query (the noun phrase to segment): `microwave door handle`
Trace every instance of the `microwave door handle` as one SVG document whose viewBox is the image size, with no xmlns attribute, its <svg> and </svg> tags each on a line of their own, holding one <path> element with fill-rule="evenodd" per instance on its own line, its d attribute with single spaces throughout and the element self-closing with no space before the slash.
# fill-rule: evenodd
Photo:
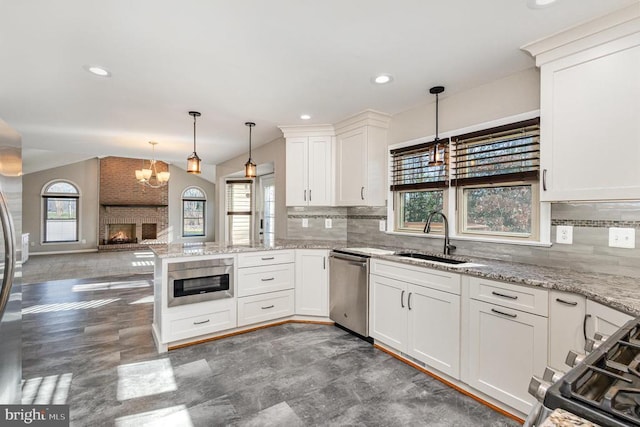
<svg viewBox="0 0 640 427">
<path fill-rule="evenodd" d="M 11 215 L 10 215 L 4 194 L 0 191 L 0 225 L 5 238 L 4 245 L 5 252 L 4 261 L 5 266 L 0 291 L 0 320 L 2 319 L 10 294 L 12 286 L 16 261 L 16 251 L 14 237 L 14 227 Z"/>
</svg>

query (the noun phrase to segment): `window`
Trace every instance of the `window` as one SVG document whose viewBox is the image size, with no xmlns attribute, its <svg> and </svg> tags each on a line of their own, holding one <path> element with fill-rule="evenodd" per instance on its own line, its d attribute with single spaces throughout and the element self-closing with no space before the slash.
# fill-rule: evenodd
<svg viewBox="0 0 640 427">
<path fill-rule="evenodd" d="M 539 136 L 539 119 L 535 119 L 463 135 L 452 138 L 455 145 L 455 173 L 451 185 L 457 187 L 459 207 L 458 222 L 459 234 L 475 234 L 527 239 L 536 239 L 538 227 Z"/>
<path fill-rule="evenodd" d="M 206 196 L 203 190 L 202 190 L 197 187 L 188 187 L 182 192 L 183 230 L 183 237 L 205 236 L 205 216 Z"/>
<path fill-rule="evenodd" d="M 395 206 L 398 207 L 395 227 L 396 231 L 422 232 L 428 214 L 432 211 L 441 211 L 445 208 L 446 194 L 445 190 L 448 185 L 448 143 L 440 141 L 434 141 L 427 143 L 391 150 L 392 162 L 392 180 L 391 191 L 395 192 L 394 199 Z M 438 224 L 434 223 L 433 232 L 439 232 Z"/>
<path fill-rule="evenodd" d="M 76 186 L 66 181 L 56 181 L 46 184 L 42 191 L 43 205 L 43 243 L 66 242 L 78 242 L 78 210 L 79 192 Z"/>
<path fill-rule="evenodd" d="M 227 227 L 228 239 L 231 244 L 249 244 L 251 241 L 252 231 L 251 227 L 252 223 L 252 209 L 253 205 L 252 192 L 252 180 L 233 180 L 227 181 L 226 188 L 227 218 Z"/>
</svg>

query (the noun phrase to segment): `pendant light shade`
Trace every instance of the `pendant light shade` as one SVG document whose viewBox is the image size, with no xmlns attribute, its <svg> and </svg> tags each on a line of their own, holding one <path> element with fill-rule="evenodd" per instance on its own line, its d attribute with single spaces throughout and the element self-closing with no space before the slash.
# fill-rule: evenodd
<svg viewBox="0 0 640 427">
<path fill-rule="evenodd" d="M 251 153 L 251 147 L 252 129 L 256 124 L 252 122 L 245 122 L 245 125 L 249 127 L 249 158 L 245 166 L 245 178 L 255 178 L 257 172 L 256 168 L 256 164 L 252 162 Z"/>
<path fill-rule="evenodd" d="M 436 134 L 434 142 L 433 153 L 433 158 L 428 162 L 428 166 L 441 166 L 444 164 L 444 160 L 440 154 L 440 146 L 438 134 L 439 108 L 439 94 L 444 92 L 445 88 L 442 86 L 435 86 L 430 89 L 430 93 L 436 95 Z"/>
<path fill-rule="evenodd" d="M 198 156 L 196 152 L 196 118 L 201 116 L 201 113 L 194 111 L 190 111 L 189 113 L 193 118 L 194 122 L 193 124 L 194 144 L 194 148 L 193 152 L 187 159 L 187 172 L 193 174 L 201 174 L 201 160 Z"/>
</svg>

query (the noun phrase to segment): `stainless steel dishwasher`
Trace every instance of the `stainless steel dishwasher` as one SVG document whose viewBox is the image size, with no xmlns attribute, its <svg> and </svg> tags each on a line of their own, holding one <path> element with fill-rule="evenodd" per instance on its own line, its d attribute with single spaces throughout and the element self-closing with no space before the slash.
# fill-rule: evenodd
<svg viewBox="0 0 640 427">
<path fill-rule="evenodd" d="M 344 250 L 332 250 L 330 257 L 330 318 L 338 325 L 351 331 L 364 338 L 369 336 L 368 326 L 369 290 L 368 286 L 369 266 L 369 257 L 365 255 L 350 253 Z"/>
</svg>

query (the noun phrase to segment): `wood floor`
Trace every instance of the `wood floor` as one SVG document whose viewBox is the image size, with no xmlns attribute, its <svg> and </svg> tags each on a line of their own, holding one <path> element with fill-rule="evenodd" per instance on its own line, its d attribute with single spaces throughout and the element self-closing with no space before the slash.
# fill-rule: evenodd
<svg viewBox="0 0 640 427">
<path fill-rule="evenodd" d="M 156 353 L 151 335 L 152 297 L 151 274 L 124 275 L 91 279 L 61 280 L 23 286 L 23 403 L 70 403 L 72 426 L 141 426 L 145 425 L 188 426 L 236 425 L 241 426 L 350 425 L 383 426 L 516 426 L 514 422 L 336 327 L 310 324 L 287 324 L 180 349 L 161 355 Z"/>
</svg>

